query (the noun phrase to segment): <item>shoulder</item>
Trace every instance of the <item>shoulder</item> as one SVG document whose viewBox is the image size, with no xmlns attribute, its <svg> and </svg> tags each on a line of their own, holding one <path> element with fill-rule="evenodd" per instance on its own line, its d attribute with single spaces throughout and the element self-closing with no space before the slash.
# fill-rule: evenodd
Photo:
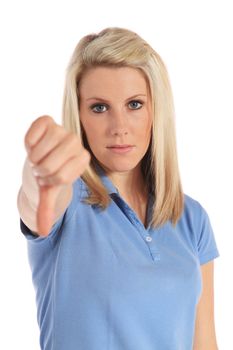
<svg viewBox="0 0 233 350">
<path fill-rule="evenodd" d="M 205 208 L 195 199 L 185 194 L 185 202 L 183 215 L 181 221 L 181 227 L 186 229 L 194 240 L 196 245 L 199 259 L 201 265 L 206 263 L 211 260 L 216 258 L 220 255 L 216 241 L 214 232 L 210 218 Z"/>
<path fill-rule="evenodd" d="M 212 229 L 208 213 L 201 203 L 196 199 L 186 194 L 184 194 L 184 209 L 181 217 L 179 223 L 179 227 L 195 237 L 195 240 L 199 241 L 202 238 L 203 234 L 207 236 L 208 235 L 212 234 Z"/>
<path fill-rule="evenodd" d="M 183 215 L 187 218 L 193 219 L 194 220 L 198 220 L 203 219 L 208 216 L 206 209 L 203 206 L 197 199 L 195 199 L 189 195 L 185 194 L 184 195 L 184 208 Z"/>
<path fill-rule="evenodd" d="M 183 209 L 190 210 L 199 210 L 203 209 L 203 208 L 200 202 L 196 199 L 185 193 L 184 196 L 184 200 L 185 208 Z"/>
</svg>

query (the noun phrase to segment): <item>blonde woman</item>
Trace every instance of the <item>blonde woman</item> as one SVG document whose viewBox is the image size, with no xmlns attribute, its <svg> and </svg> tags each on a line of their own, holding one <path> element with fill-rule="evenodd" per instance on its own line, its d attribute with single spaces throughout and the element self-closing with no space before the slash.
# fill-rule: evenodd
<svg viewBox="0 0 233 350">
<path fill-rule="evenodd" d="M 213 261 L 219 254 L 208 214 L 198 201 L 183 193 L 179 172 L 176 145 L 173 99 L 167 70 L 159 54 L 136 33 L 125 28 L 111 27 L 82 38 L 75 49 L 68 66 L 64 93 L 62 126 L 58 125 L 51 116 L 38 117 L 32 124 L 24 137 L 27 156 L 23 170 L 23 178 L 18 197 L 21 230 L 27 239 L 29 259 L 36 296 L 41 349 L 46 350 L 217 350 L 214 320 Z"/>
</svg>

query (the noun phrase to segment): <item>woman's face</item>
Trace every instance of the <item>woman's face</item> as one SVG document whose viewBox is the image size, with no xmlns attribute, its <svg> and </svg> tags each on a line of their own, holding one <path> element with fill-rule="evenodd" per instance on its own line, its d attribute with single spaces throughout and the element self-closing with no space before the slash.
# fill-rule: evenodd
<svg viewBox="0 0 233 350">
<path fill-rule="evenodd" d="M 147 86 L 143 73 L 136 69 L 128 67 L 113 68 L 111 67 L 96 67 L 86 71 L 80 82 L 79 89 L 80 96 L 79 100 L 80 110 L 80 119 L 89 145 L 93 153 L 99 162 L 110 172 L 121 172 L 133 170 L 140 162 L 147 150 L 150 142 L 152 121 L 151 107 L 151 103 Z M 133 147 L 126 149 L 110 148 L 115 145 L 130 145 Z"/>
</svg>

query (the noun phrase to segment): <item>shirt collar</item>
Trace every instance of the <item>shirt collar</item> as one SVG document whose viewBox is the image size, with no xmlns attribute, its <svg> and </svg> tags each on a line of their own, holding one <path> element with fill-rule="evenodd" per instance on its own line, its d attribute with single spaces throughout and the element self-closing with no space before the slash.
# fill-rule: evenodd
<svg viewBox="0 0 233 350">
<path fill-rule="evenodd" d="M 105 170 L 97 163 L 95 162 L 94 164 L 96 171 L 100 178 L 102 182 L 106 188 L 109 194 L 113 194 L 114 193 L 119 195 L 120 196 L 118 189 L 115 186 L 110 179 L 106 174 Z M 149 204 L 152 205 L 153 199 L 154 197 L 152 193 L 149 193 Z"/>
<path fill-rule="evenodd" d="M 94 166 L 96 170 L 96 171 L 100 178 L 103 184 L 107 190 L 109 195 L 116 194 L 120 197 L 121 197 L 118 190 L 114 185 L 110 179 L 106 174 L 105 170 L 96 162 L 94 162 Z M 150 221 L 152 217 L 153 208 L 154 204 L 154 196 L 153 194 L 149 192 L 148 199 L 147 217 L 147 221 L 151 222 Z"/>
<path fill-rule="evenodd" d="M 119 191 L 118 190 L 107 175 L 106 174 L 105 170 L 97 163 L 95 162 L 94 164 L 96 171 L 100 178 L 103 184 L 107 190 L 109 195 L 114 193 L 119 195 Z"/>
</svg>

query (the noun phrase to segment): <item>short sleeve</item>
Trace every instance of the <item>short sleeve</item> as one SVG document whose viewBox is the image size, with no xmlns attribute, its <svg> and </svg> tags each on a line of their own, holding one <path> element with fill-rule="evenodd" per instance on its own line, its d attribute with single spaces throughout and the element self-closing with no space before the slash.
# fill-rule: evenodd
<svg viewBox="0 0 233 350">
<path fill-rule="evenodd" d="M 200 205 L 201 212 L 200 217 L 199 233 L 198 234 L 197 246 L 199 259 L 201 265 L 207 263 L 207 262 L 220 256 L 212 226 L 208 215 L 205 209 Z"/>
<path fill-rule="evenodd" d="M 54 224 L 51 229 L 49 233 L 46 237 L 40 236 L 30 230 L 23 221 L 21 217 L 20 220 L 20 229 L 23 234 L 28 241 L 28 243 L 33 244 L 49 242 L 55 243 L 54 242 L 58 232 L 62 229 L 64 222 L 70 219 L 77 207 L 77 204 L 80 198 L 82 189 L 82 181 L 79 177 L 73 184 L 73 195 L 70 203 L 66 209 Z"/>
<path fill-rule="evenodd" d="M 58 232 L 61 227 L 64 220 L 65 214 L 64 212 L 60 217 L 54 224 L 51 229 L 48 235 L 49 236 L 43 237 L 38 235 L 30 230 L 26 224 L 25 224 L 21 218 L 20 219 L 20 229 L 21 231 L 24 235 L 27 240 L 32 241 L 38 242 L 43 241 L 48 239 L 52 239 L 54 235 Z"/>
</svg>

